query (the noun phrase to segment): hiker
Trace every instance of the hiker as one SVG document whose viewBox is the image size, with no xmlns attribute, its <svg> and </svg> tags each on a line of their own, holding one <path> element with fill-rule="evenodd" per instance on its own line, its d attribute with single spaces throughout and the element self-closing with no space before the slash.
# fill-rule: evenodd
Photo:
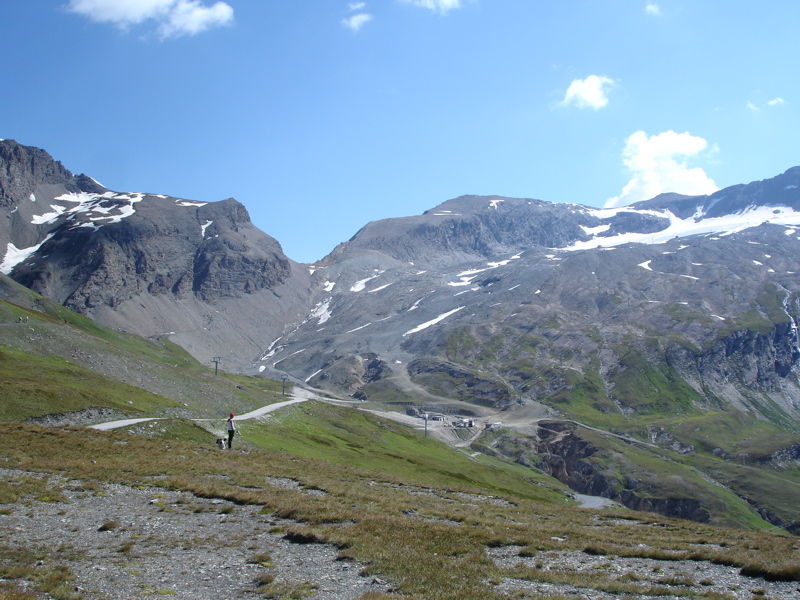
<svg viewBox="0 0 800 600">
<path fill-rule="evenodd" d="M 232 449 L 232 442 L 236 431 L 234 421 L 234 413 L 230 413 L 230 415 L 227 421 L 228 439 L 228 449 Z"/>
</svg>

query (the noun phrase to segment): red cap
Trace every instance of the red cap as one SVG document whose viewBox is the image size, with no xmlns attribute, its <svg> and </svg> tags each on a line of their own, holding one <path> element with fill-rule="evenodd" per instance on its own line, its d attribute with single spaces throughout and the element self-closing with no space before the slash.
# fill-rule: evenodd
<svg viewBox="0 0 800 600">
<path fill-rule="evenodd" d="M 235 416 L 234 413 L 230 413 L 230 417 L 233 418 Z"/>
</svg>

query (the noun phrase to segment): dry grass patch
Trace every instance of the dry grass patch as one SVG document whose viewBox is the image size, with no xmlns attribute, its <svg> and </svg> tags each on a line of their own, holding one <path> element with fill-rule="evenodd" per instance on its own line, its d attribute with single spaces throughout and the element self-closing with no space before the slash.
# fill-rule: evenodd
<svg viewBox="0 0 800 600">
<path fill-rule="evenodd" d="M 732 565 L 764 577 L 800 579 L 800 554 L 793 536 L 725 529 L 620 510 L 612 514 L 578 509 L 553 501 L 544 503 L 525 490 L 536 487 L 519 476 L 516 484 L 508 473 L 503 474 L 501 494 L 490 479 L 480 482 L 463 479 L 462 487 L 447 483 L 437 487 L 435 473 L 404 477 L 285 453 L 251 449 L 248 454 L 221 453 L 195 444 L 66 427 L 49 429 L 17 424 L 0 424 L 0 434 L 6 434 L 5 467 L 60 475 L 83 482 L 109 482 L 150 488 L 155 477 L 164 488 L 239 505 L 261 505 L 261 513 L 294 520 L 298 524 L 271 532 L 290 535 L 295 541 L 334 544 L 342 557 L 365 563 L 364 575 L 375 575 L 395 583 L 394 599 L 459 600 L 496 600 L 503 597 L 489 582 L 512 576 L 579 578 L 585 586 L 621 594 L 682 590 L 678 581 L 658 583 L 658 576 L 639 581 L 623 575 L 616 578 L 601 568 L 585 574 L 546 574 L 536 569 L 504 571 L 487 556 L 487 548 L 520 547 L 520 555 L 535 557 L 540 551 L 557 550 L 586 551 L 597 555 L 704 561 Z M 259 584 L 265 597 L 312 592 L 300 584 L 272 581 Z M 270 485 L 260 488 L 266 477 L 292 479 L 298 486 L 284 487 Z M 44 477 L 22 476 L 18 485 L 47 486 Z M 128 556 L 133 550 L 132 540 L 119 547 Z M 304 492 L 309 489 L 325 490 L 325 494 L 310 496 Z M 187 496 L 185 510 L 198 510 Z M 217 544 L 217 540 L 202 539 L 191 543 Z M 125 441 L 125 454 L 119 454 L 119 440 Z M 367 600 L 381 600 L 382 596 L 363 596 Z M 492 471 L 481 471 L 481 477 L 490 477 Z M 21 490 L 7 485 L 6 492 Z M 32 497 L 33 491 L 15 498 Z"/>
</svg>

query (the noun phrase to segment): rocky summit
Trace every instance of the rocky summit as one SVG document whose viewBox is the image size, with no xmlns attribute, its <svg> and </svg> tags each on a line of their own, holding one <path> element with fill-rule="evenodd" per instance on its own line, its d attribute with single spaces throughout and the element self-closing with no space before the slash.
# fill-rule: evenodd
<svg viewBox="0 0 800 600">
<path fill-rule="evenodd" d="M 0 240 L 6 247 L 1 270 L 16 281 L 105 325 L 145 335 L 169 337 L 204 362 L 220 355 L 226 369 L 281 378 L 390 411 L 477 419 L 489 426 L 471 441 L 472 449 L 547 472 L 581 493 L 603 496 L 634 508 L 704 521 L 743 524 L 730 502 L 742 502 L 761 518 L 795 532 L 798 515 L 794 476 L 800 455 L 800 387 L 798 383 L 800 293 L 800 166 L 765 181 L 730 187 L 707 196 L 663 195 L 628 207 L 609 209 L 496 196 L 458 196 L 421 215 L 371 222 L 315 265 L 296 264 L 284 255 L 278 242 L 253 226 L 243 205 L 232 199 L 208 204 L 156 194 L 111 191 L 85 175 L 74 176 L 45 152 L 6 140 L 0 143 Z"/>
</svg>

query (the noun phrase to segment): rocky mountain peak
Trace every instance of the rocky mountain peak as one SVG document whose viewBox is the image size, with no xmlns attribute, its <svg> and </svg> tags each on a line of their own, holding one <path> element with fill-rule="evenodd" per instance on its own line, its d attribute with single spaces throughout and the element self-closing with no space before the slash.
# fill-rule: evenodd
<svg viewBox="0 0 800 600">
<path fill-rule="evenodd" d="M 37 185 L 63 183 L 72 178 L 72 174 L 59 162 L 53 159 L 45 150 L 22 145 L 13 140 L 1 140 L 0 145 L 0 207 L 10 208 L 29 198 Z"/>
</svg>

